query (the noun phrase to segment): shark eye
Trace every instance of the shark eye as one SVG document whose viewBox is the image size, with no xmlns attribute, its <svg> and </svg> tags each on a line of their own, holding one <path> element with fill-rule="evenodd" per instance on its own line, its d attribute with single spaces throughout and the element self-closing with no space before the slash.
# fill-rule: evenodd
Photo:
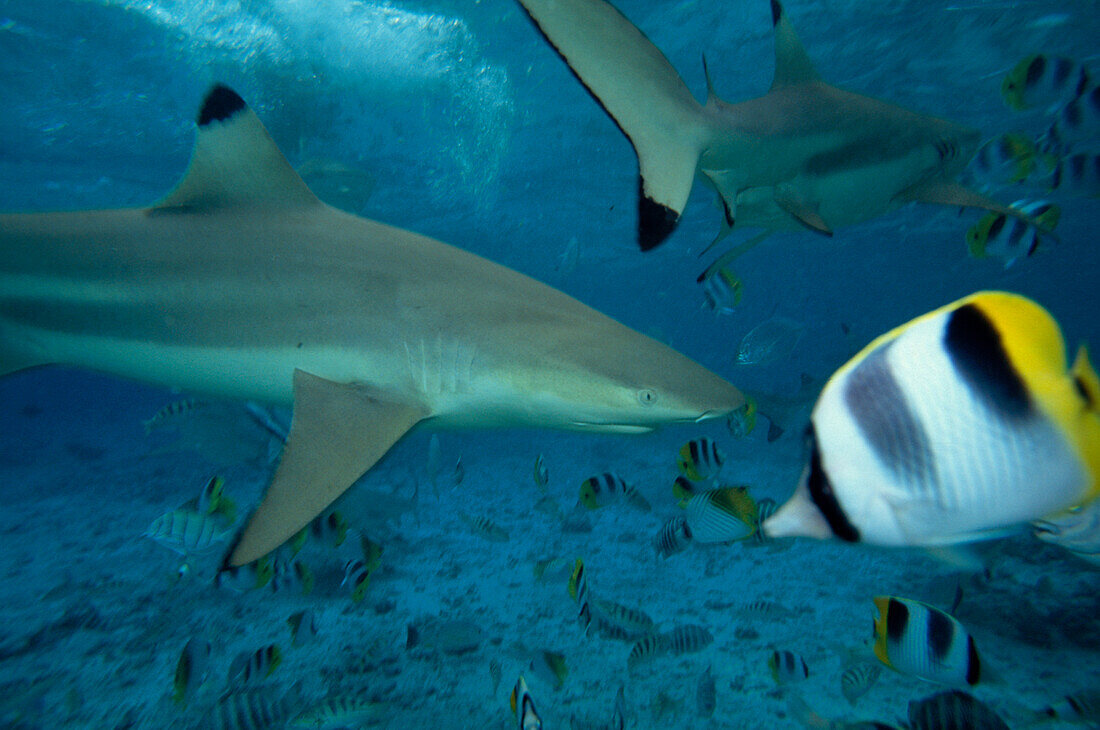
<svg viewBox="0 0 1100 730">
<path fill-rule="evenodd" d="M 655 404 L 658 400 L 656 391 L 647 388 L 645 389 L 639 390 L 637 396 L 640 403 L 647 406 Z"/>
</svg>

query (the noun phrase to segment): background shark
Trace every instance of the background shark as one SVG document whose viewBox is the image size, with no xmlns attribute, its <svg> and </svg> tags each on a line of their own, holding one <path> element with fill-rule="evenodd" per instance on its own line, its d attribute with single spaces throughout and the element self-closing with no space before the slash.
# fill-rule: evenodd
<svg viewBox="0 0 1100 730">
<path fill-rule="evenodd" d="M 293 171 L 256 116 L 234 91 L 219 85 L 209 93 L 198 115 L 198 133 L 189 169 L 174 191 L 152 208 L 0 216 L 0 374 L 44 363 L 65 363 L 212 394 L 294 405 L 293 423 L 282 458 L 264 499 L 226 558 L 230 567 L 247 563 L 274 549 L 328 506 L 411 428 L 424 420 L 445 426 L 529 426 L 622 433 L 644 432 L 662 424 L 719 418 L 742 404 L 744 396 L 728 382 L 671 349 L 522 274 L 438 241 L 341 212 L 320 202 Z"/>
<path fill-rule="evenodd" d="M 831 86 L 821 80 L 778 1 L 771 0 L 776 55 L 774 83 L 765 96 L 732 104 L 717 98 L 708 75 L 706 104 L 699 104 L 665 56 L 628 20 L 604 0 L 518 0 L 554 48 L 631 141 L 638 156 L 640 179 L 638 242 L 643 251 L 659 246 L 676 227 L 698 171 L 718 192 L 725 211 L 723 235 L 736 225 L 761 227 L 771 231 L 805 227 L 830 236 L 833 229 L 865 220 L 912 201 L 968 206 L 1019 214 L 953 181 L 977 150 L 978 131 Z"/>
</svg>

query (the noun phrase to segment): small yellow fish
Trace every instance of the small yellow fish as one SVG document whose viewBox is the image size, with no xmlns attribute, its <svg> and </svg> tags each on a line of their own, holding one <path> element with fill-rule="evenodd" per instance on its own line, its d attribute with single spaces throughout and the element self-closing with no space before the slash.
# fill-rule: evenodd
<svg viewBox="0 0 1100 730">
<path fill-rule="evenodd" d="M 363 553 L 363 562 L 368 571 L 372 573 L 380 567 L 382 556 L 384 551 L 382 545 L 373 541 L 366 534 L 361 534 L 360 537 L 361 548 Z"/>
<path fill-rule="evenodd" d="M 219 544 L 229 539 L 232 534 L 232 529 L 223 527 L 221 521 L 208 514 L 188 509 L 177 509 L 157 517 L 143 535 L 178 553 L 185 555 L 199 555 L 208 553 L 217 549 Z"/>
<path fill-rule="evenodd" d="M 1051 189 L 1070 194 L 1095 197 L 1100 196 L 1100 154 L 1092 152 L 1072 154 L 1057 162 L 1051 175 L 1050 184 Z"/>
<path fill-rule="evenodd" d="M 809 675 L 809 671 L 805 661 L 801 656 L 788 650 L 775 650 L 769 655 L 768 666 L 773 680 L 779 685 L 786 685 L 804 681 Z"/>
<path fill-rule="evenodd" d="M 271 644 L 251 652 L 245 651 L 238 654 L 230 665 L 228 677 L 228 682 L 231 687 L 255 686 L 263 683 L 276 669 L 282 662 L 282 652 L 277 645 Z"/>
<path fill-rule="evenodd" d="M 686 549 L 690 545 L 691 537 L 691 532 L 683 516 L 670 518 L 662 527 L 654 541 L 654 546 L 659 557 L 667 558 Z"/>
<path fill-rule="evenodd" d="M 536 561 L 533 569 L 534 577 L 540 581 L 554 577 L 563 577 L 567 572 L 571 572 L 569 558 L 547 558 Z"/>
<path fill-rule="evenodd" d="M 276 593 L 296 587 L 300 587 L 302 596 L 308 595 L 312 592 L 315 580 L 312 570 L 303 562 L 299 559 L 288 559 L 280 555 L 265 560 L 262 570 L 265 578 L 265 584 L 271 587 L 272 592 Z"/>
<path fill-rule="evenodd" d="M 722 543 L 749 538 L 756 531 L 757 515 L 756 504 L 744 486 L 725 486 L 720 488 L 703 491 L 690 498 L 684 506 L 684 517 L 693 541 L 701 543 Z"/>
<path fill-rule="evenodd" d="M 681 473 L 693 482 L 709 481 L 717 476 L 725 460 L 724 455 L 713 440 L 705 437 L 688 441 L 681 447 L 677 459 L 677 463 Z"/>
<path fill-rule="evenodd" d="M 624 499 L 633 506 L 642 511 L 648 512 L 651 508 L 648 502 L 633 486 L 629 485 L 617 474 L 608 472 L 590 477 L 581 483 L 579 502 L 583 505 L 592 510 L 606 506 L 620 499 Z"/>
<path fill-rule="evenodd" d="M 1021 257 L 1029 257 L 1035 253 L 1044 234 L 1050 234 L 1056 226 L 1060 217 L 1060 208 L 1047 201 L 1041 200 L 1032 201 L 1020 200 L 1010 206 L 1019 210 L 1023 217 L 997 212 L 988 213 L 969 229 L 966 235 L 969 254 L 974 258 L 996 257 L 1004 260 L 1006 269 Z"/>
<path fill-rule="evenodd" d="M 569 670 L 563 653 L 542 649 L 530 663 L 529 667 L 532 672 L 542 680 L 551 685 L 555 689 L 559 689 L 563 686 Z"/>
<path fill-rule="evenodd" d="M 719 315 L 732 314 L 742 299 L 743 293 L 743 282 L 731 268 L 722 266 L 713 271 L 709 269 L 700 277 L 705 299 L 705 305 Z"/>
<path fill-rule="evenodd" d="M 460 512 L 459 516 L 468 526 L 473 534 L 492 542 L 507 542 L 510 538 L 509 533 L 487 517 L 480 515 L 474 516 L 470 516 Z"/>
<path fill-rule="evenodd" d="M 1088 88 L 1090 81 L 1087 69 L 1079 62 L 1067 58 L 1035 53 L 1024 58 L 1006 75 L 1002 83 L 1002 94 L 1007 105 L 1011 108 L 1018 111 L 1034 107 L 1056 107 L 1076 99 Z"/>
<path fill-rule="evenodd" d="M 206 674 L 212 647 L 209 641 L 193 636 L 184 647 L 177 663 L 173 681 L 173 700 L 180 704 L 185 704 L 190 697 L 202 682 Z"/>
<path fill-rule="evenodd" d="M 369 586 L 372 571 L 368 569 L 363 560 L 351 559 L 344 564 L 344 576 L 341 586 L 347 585 L 350 589 L 353 602 L 358 603 L 362 601 Z"/>
<path fill-rule="evenodd" d="M 755 400 L 751 396 L 745 395 L 745 404 L 730 413 L 727 417 L 727 426 L 730 433 L 734 438 L 744 438 L 754 430 L 756 424 L 758 407 Z"/>
<path fill-rule="evenodd" d="M 583 561 L 580 557 L 575 560 L 575 566 L 570 577 L 568 584 L 568 590 L 571 597 L 579 602 L 587 597 L 587 581 L 584 569 Z"/>
<path fill-rule="evenodd" d="M 517 730 L 542 730 L 542 722 L 536 710 L 535 705 L 523 676 L 521 674 L 510 696 L 510 706 L 517 721 Z"/>
<path fill-rule="evenodd" d="M 180 508 L 220 517 L 227 526 L 232 524 L 236 518 L 236 505 L 224 492 L 224 479 L 216 475 L 208 480 L 199 496 L 184 503 Z"/>
<path fill-rule="evenodd" d="M 575 599 L 579 607 L 578 618 L 582 626 L 583 632 L 587 637 L 592 621 L 592 612 L 589 604 L 587 580 L 582 560 L 578 558 L 568 584 L 568 590 L 571 597 Z"/>
<path fill-rule="evenodd" d="M 960 687 L 977 685 L 981 680 L 983 664 L 973 639 L 959 621 L 943 611 L 923 602 L 891 596 L 878 596 L 872 599 L 879 615 L 874 619 L 873 648 L 876 657 L 885 665 L 902 673 L 913 675 L 928 681 Z"/>
</svg>

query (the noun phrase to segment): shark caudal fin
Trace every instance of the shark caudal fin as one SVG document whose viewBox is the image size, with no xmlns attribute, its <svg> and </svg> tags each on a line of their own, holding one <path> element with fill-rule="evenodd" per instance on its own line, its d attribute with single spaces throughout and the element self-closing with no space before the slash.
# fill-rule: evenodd
<svg viewBox="0 0 1100 730">
<path fill-rule="evenodd" d="M 628 19 L 603 0 L 519 0 L 539 29 L 632 143 L 639 161 L 640 182 L 638 242 L 643 251 L 659 246 L 673 231 L 686 204 L 706 137 L 706 128 L 701 119 L 702 108 L 664 55 Z"/>
</svg>

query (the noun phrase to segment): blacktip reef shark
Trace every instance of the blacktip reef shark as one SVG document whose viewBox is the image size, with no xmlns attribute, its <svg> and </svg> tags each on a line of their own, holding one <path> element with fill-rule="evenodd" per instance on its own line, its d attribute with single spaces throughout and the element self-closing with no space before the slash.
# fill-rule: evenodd
<svg viewBox="0 0 1100 730">
<path fill-rule="evenodd" d="M 718 98 L 707 73 L 707 100 L 700 105 L 666 57 L 624 16 L 604 0 L 519 0 L 535 24 L 635 147 L 640 175 L 638 240 L 642 251 L 657 247 L 671 234 L 679 220 L 698 172 L 717 190 L 724 208 L 723 235 L 736 225 L 776 231 L 804 227 L 830 236 L 835 228 L 866 220 L 912 201 L 981 208 L 1021 215 L 955 181 L 980 143 L 978 131 L 832 86 L 821 80 L 779 2 L 771 0 L 776 55 L 774 83 L 765 96 L 733 104 Z"/>
<path fill-rule="evenodd" d="M 294 405 L 289 437 L 266 494 L 227 554 L 224 569 L 261 558 L 299 530 L 364 474 L 412 427 L 426 420 L 447 427 L 520 426 L 625 433 L 645 432 L 663 424 L 696 422 L 725 416 L 745 401 L 732 384 L 672 349 L 525 275 L 439 241 L 339 211 L 319 201 L 287 162 L 254 113 L 235 92 L 219 84 L 204 99 L 189 169 L 174 190 L 151 208 L 1 215 L 0 220 L 0 374 L 44 363 L 62 363 L 226 397 Z"/>
</svg>

